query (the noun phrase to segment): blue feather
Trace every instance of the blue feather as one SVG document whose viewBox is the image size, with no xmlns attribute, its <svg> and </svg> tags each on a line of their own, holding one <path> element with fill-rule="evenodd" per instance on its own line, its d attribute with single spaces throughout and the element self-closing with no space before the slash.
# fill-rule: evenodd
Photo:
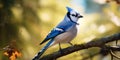
<svg viewBox="0 0 120 60">
<path fill-rule="evenodd" d="M 40 58 L 42 55 L 48 48 L 54 40 L 52 39 L 39 51 L 38 54 L 31 60 L 40 60 Z"/>
<path fill-rule="evenodd" d="M 64 21 L 63 21 L 59 24 L 58 24 L 56 28 L 62 29 L 63 31 L 53 29 L 47 36 L 40 44 L 40 45 L 44 43 L 50 39 L 55 37 L 58 36 L 58 35 L 63 33 L 69 29 L 74 25 L 76 25 L 76 24 L 67 20 L 69 18 L 65 18 L 68 16 L 65 16 Z"/>
<path fill-rule="evenodd" d="M 66 7 L 68 12 L 72 11 L 73 9 L 69 7 Z"/>
<path fill-rule="evenodd" d="M 42 44 L 52 38 L 56 37 L 58 35 L 64 33 L 62 32 L 66 32 L 64 30 L 62 31 L 53 29 L 47 36 L 40 44 Z"/>
</svg>

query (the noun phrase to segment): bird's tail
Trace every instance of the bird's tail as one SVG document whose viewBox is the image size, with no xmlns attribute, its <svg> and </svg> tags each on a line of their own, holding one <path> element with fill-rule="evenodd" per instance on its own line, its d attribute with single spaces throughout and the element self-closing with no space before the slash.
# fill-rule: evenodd
<svg viewBox="0 0 120 60">
<path fill-rule="evenodd" d="M 52 44 L 54 40 L 52 38 L 43 48 L 39 51 L 37 55 L 35 55 L 35 57 L 31 60 L 40 60 L 41 55 L 46 51 L 49 46 L 51 46 L 51 44 Z"/>
</svg>

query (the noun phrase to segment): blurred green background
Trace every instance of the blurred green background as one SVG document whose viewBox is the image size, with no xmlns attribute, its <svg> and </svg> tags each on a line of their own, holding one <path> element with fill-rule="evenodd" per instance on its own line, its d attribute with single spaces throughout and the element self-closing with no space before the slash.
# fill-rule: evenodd
<svg viewBox="0 0 120 60">
<path fill-rule="evenodd" d="M 18 57 L 17 60 L 31 60 L 35 55 L 45 44 L 41 45 L 38 44 L 43 40 L 53 27 L 57 25 L 64 17 L 67 11 L 66 8 L 66 6 L 68 6 L 79 11 L 82 16 L 83 14 L 84 18 L 80 19 L 79 20 L 80 25 L 78 26 L 79 30 L 78 36 L 73 40 L 72 41 L 73 44 L 79 44 L 86 43 L 90 41 L 95 38 L 99 38 L 116 33 L 120 32 L 120 1 L 118 0 L 75 0 L 0 0 L 0 60 L 9 60 L 7 56 L 3 53 L 6 51 L 8 51 L 8 49 L 6 47 L 10 46 L 9 49 L 12 49 L 12 47 L 17 50 L 22 54 L 21 57 Z M 76 52 L 73 53 L 60 58 L 57 59 L 59 60 L 80 60 L 86 57 L 98 52 L 101 49 L 97 48 L 89 48 L 91 49 L 87 49 Z M 97 55 L 95 57 L 87 59 L 90 60 L 90 59 L 97 60 L 110 60 L 110 55 L 105 56 Z M 59 50 L 58 45 L 56 45 L 51 47 L 43 54 L 45 55 Z M 71 45 L 67 44 L 62 44 L 62 48 L 65 48 Z M 116 43 L 112 43 L 110 44 L 114 44 Z"/>
</svg>

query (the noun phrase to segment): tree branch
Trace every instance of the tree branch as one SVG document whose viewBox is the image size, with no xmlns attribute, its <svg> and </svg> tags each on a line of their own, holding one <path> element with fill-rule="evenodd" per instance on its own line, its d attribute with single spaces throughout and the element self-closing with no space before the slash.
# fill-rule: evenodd
<svg viewBox="0 0 120 60">
<path fill-rule="evenodd" d="M 111 50 L 113 52 L 120 51 L 120 45 L 114 46 L 103 45 L 105 46 L 101 47 L 101 50 L 98 52 L 86 57 L 84 57 L 80 60 L 86 60 L 100 54 L 103 56 L 105 56 L 109 54 L 111 54 Z M 116 57 L 116 55 L 113 53 L 115 57 Z M 119 56 L 117 56 L 117 57 L 118 57 Z"/>
<path fill-rule="evenodd" d="M 71 46 L 66 48 L 62 49 L 62 55 L 61 52 L 58 51 L 50 54 L 42 57 L 40 60 L 55 60 L 60 57 L 67 55 L 76 51 L 82 50 L 83 49 L 87 49 L 93 47 L 100 47 L 100 48 L 104 46 L 106 43 L 118 40 L 120 40 L 120 33 L 118 33 L 116 34 L 102 38 L 98 39 L 95 39 L 90 42 L 83 44 Z"/>
</svg>

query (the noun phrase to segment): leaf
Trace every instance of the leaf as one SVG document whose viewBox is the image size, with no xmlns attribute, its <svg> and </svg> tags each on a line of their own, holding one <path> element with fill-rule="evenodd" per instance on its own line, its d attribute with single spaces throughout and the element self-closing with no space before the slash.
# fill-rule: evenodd
<svg viewBox="0 0 120 60">
<path fill-rule="evenodd" d="M 3 54 L 6 56 L 9 56 L 7 57 L 11 60 L 16 60 L 17 58 L 22 56 L 21 52 L 20 52 L 14 47 L 8 46 L 3 49 L 5 50 Z"/>
</svg>

